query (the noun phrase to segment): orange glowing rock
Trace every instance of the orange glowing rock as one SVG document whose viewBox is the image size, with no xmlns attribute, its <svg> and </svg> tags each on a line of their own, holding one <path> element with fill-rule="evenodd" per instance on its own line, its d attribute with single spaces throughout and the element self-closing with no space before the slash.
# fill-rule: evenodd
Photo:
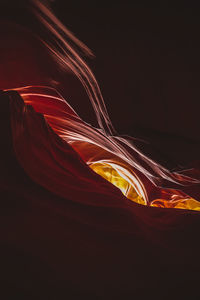
<svg viewBox="0 0 200 300">
<path fill-rule="evenodd" d="M 142 191 L 143 190 L 140 182 L 138 178 L 132 174 L 129 173 L 126 169 L 119 165 L 115 163 L 99 161 L 101 162 L 91 163 L 90 166 L 94 171 L 114 185 L 121 190 L 124 195 L 129 199 L 135 202 L 140 204 L 147 205 L 147 202 Z"/>
<path fill-rule="evenodd" d="M 200 211 L 200 203 L 196 200 L 192 198 L 184 198 L 186 199 L 170 200 L 172 201 L 161 199 L 157 199 L 153 201 L 150 205 L 154 207 L 171 208 L 185 209 L 189 210 L 193 210 Z"/>
<path fill-rule="evenodd" d="M 99 161 L 95 163 L 90 164 L 90 166 L 94 171 L 114 185 L 121 190 L 124 195 L 130 200 L 143 205 L 148 205 L 148 204 L 145 198 L 145 194 L 142 193 L 143 187 L 141 183 L 135 174 L 130 174 L 127 169 L 115 163 Z M 167 190 L 161 189 L 161 199 L 156 199 L 149 203 L 150 206 L 154 207 L 183 209 L 200 211 L 200 202 L 179 191 L 170 189 Z"/>
</svg>

